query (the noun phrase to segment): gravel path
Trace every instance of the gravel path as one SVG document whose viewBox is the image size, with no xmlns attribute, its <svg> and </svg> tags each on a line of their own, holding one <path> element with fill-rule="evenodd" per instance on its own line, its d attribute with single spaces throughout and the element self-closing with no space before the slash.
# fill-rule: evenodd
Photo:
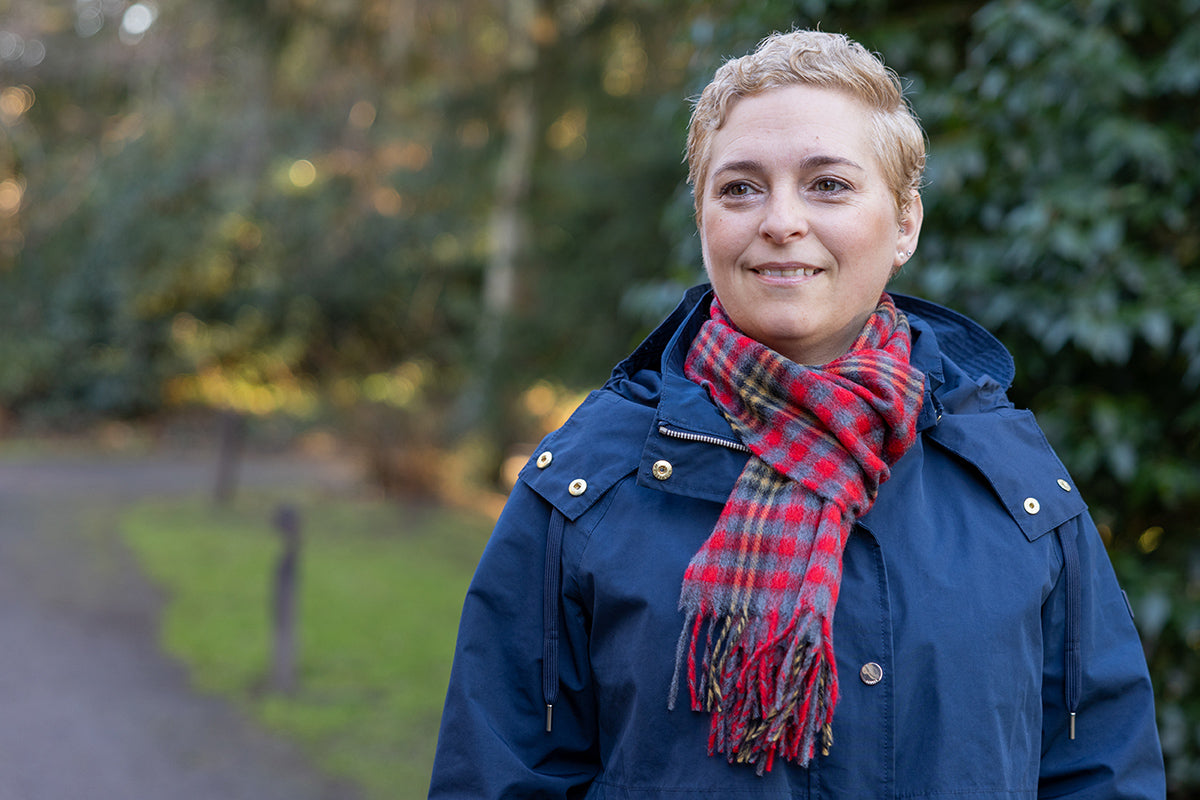
<svg viewBox="0 0 1200 800">
<path fill-rule="evenodd" d="M 6 456 L 0 463 L 0 800 L 353 800 L 358 792 L 316 772 L 291 745 L 262 731 L 224 701 L 190 691 L 183 667 L 160 652 L 156 644 L 160 596 L 143 577 L 115 534 L 114 519 L 123 505 L 143 497 L 193 491 L 212 484 L 215 458 L 194 451 L 183 455 L 22 457 Z M 310 490 L 344 489 L 355 480 L 345 468 L 311 458 L 248 458 L 241 467 L 242 484 L 272 484 Z"/>
</svg>

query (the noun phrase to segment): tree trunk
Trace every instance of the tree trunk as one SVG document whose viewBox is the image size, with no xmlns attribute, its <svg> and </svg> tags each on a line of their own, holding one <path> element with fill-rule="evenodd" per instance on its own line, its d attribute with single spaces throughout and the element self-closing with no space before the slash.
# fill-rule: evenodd
<svg viewBox="0 0 1200 800">
<path fill-rule="evenodd" d="M 508 63 L 509 80 L 502 100 L 501 117 L 504 138 L 497 169 L 494 196 L 489 222 L 489 254 L 483 281 L 480 318 L 477 333 L 475 367 L 462 399 L 459 420 L 463 431 L 475 430 L 493 420 L 500 395 L 497 384 L 507 349 L 509 320 L 514 316 L 520 278 L 520 264 L 525 245 L 527 226 L 527 203 L 536 144 L 536 111 L 534 79 L 537 51 L 532 32 L 537 10 L 536 0 L 511 0 L 507 5 L 510 48 Z"/>
</svg>

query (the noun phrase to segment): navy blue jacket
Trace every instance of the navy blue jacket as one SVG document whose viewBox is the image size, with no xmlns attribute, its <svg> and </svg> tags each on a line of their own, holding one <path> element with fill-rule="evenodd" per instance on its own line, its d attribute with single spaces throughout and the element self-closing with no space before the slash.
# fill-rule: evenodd
<svg viewBox="0 0 1200 800">
<path fill-rule="evenodd" d="M 703 390 L 683 376 L 683 356 L 708 311 L 709 295 L 699 286 L 563 427 L 543 440 L 510 496 L 466 598 L 432 781 L 430 798 L 754 798 L 758 800 L 793 798 L 1163 798 L 1164 774 L 1146 665 L 1129 610 L 1082 498 L 1028 411 L 1014 410 L 1004 394 L 1013 376 L 1012 358 L 994 338 L 968 319 L 928 302 L 897 296 L 914 329 L 913 362 L 928 378 L 918 437 L 849 538 L 833 633 L 840 687 L 831 751 L 805 768 L 779 761 L 766 776 L 707 754 L 708 715 L 691 711 L 684 688 L 675 711 L 666 708 L 682 617 L 677 607 L 683 571 L 710 532 L 748 455 Z"/>
</svg>

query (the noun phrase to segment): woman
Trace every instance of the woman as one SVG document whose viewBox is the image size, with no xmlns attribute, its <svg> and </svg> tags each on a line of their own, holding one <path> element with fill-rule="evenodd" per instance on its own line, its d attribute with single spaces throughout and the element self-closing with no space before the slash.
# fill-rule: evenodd
<svg viewBox="0 0 1200 800">
<path fill-rule="evenodd" d="M 835 34 L 799 32 L 768 37 L 754 53 L 723 65 L 697 102 L 689 129 L 688 158 L 708 287 L 698 287 L 537 452 L 510 497 L 467 596 L 434 770 L 431 798 L 888 797 L 1163 797 L 1164 781 L 1149 679 L 1130 613 L 1081 498 L 1028 412 L 1014 410 L 1005 395 L 1014 367 L 1004 347 L 974 323 L 937 305 L 885 293 L 885 284 L 915 252 L 924 215 L 919 193 L 925 142 L 894 75 L 859 45 Z"/>
</svg>

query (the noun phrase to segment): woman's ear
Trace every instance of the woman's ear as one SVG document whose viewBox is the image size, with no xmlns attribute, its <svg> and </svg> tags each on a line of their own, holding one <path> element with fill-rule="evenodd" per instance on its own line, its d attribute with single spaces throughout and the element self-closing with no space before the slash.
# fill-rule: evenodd
<svg viewBox="0 0 1200 800">
<path fill-rule="evenodd" d="M 914 191 L 906 208 L 899 215 L 899 234 L 897 240 L 897 249 L 894 261 L 893 277 L 906 264 L 916 250 L 923 220 L 923 204 L 919 193 Z"/>
</svg>

